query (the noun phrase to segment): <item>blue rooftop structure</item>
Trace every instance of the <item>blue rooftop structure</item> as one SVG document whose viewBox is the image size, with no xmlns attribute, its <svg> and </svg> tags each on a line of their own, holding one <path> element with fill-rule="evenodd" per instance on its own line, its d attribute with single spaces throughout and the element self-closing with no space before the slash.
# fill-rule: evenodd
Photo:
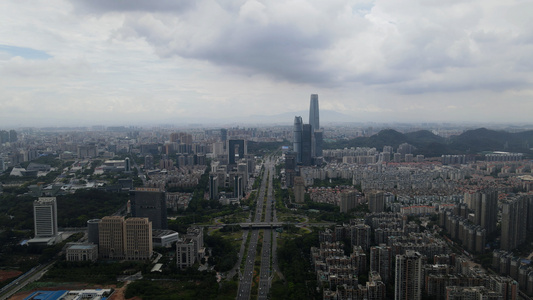
<svg viewBox="0 0 533 300">
<path fill-rule="evenodd" d="M 24 298 L 24 300 L 58 300 L 67 295 L 68 291 L 66 290 L 61 290 L 57 291 L 37 291 L 28 296 L 28 297 Z"/>
</svg>

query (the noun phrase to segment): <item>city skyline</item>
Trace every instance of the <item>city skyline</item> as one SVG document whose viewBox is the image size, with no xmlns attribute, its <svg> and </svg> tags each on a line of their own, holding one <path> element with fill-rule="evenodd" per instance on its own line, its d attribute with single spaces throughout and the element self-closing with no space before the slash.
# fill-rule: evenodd
<svg viewBox="0 0 533 300">
<path fill-rule="evenodd" d="M 206 1 L 185 2 L 163 1 L 152 3 L 140 1 L 116 2 L 75 0 L 36 1 L 38 2 L 2 1 L 0 12 L 3 21 L 0 54 L 0 127 L 118 125 L 230 122 L 259 115 L 269 116 L 300 111 L 306 108 L 309 94 L 319 94 L 321 111 L 334 111 L 350 117 L 355 122 L 530 122 L 529 112 L 533 110 L 533 88 L 532 41 L 533 31 L 528 24 L 532 3 L 521 1 L 426 2 L 354 1 L 317 2 L 297 1 L 274 3 L 255 1 L 233 1 L 222 3 Z"/>
</svg>

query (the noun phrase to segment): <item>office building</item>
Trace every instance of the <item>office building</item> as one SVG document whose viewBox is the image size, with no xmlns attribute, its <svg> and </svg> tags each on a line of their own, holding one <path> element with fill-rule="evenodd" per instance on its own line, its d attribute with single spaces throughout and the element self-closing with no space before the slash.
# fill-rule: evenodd
<svg viewBox="0 0 533 300">
<path fill-rule="evenodd" d="M 303 122 L 301 116 L 295 116 L 293 130 L 293 151 L 295 152 L 296 156 L 296 163 L 302 163 L 302 142 Z"/>
<path fill-rule="evenodd" d="M 34 223 L 35 237 L 52 237 L 58 235 L 57 214 L 57 203 L 55 197 L 40 197 L 39 199 L 34 201 Z"/>
<path fill-rule="evenodd" d="M 151 221 L 154 229 L 167 229 L 167 211 L 165 194 L 162 190 L 155 188 L 136 188 L 132 193 L 130 198 L 132 215 L 134 217 L 146 217 Z"/>
<path fill-rule="evenodd" d="M 293 200 L 297 203 L 304 203 L 305 197 L 305 185 L 303 177 L 299 176 L 296 176 L 294 179 L 294 189 L 293 187 L 294 195 L 295 199 Z"/>
<path fill-rule="evenodd" d="M 130 158 L 126 157 L 124 161 L 124 171 L 126 172 L 130 172 L 131 170 L 131 165 Z"/>
<path fill-rule="evenodd" d="M 154 167 L 154 159 L 153 155 L 149 154 L 147 154 L 144 159 L 144 169 L 147 170 L 152 170 Z"/>
<path fill-rule="evenodd" d="M 78 145 L 77 148 L 77 152 L 78 158 L 82 159 L 85 158 L 93 158 L 97 157 L 98 150 L 95 144 L 88 144 L 86 145 Z"/>
<path fill-rule="evenodd" d="M 34 218 L 34 228 L 35 238 L 29 241 L 30 243 L 41 244 L 52 244 L 56 242 L 59 234 L 58 230 L 57 217 L 57 203 L 55 197 L 41 197 L 35 200 L 33 204 Z"/>
<path fill-rule="evenodd" d="M 513 250 L 521 244 L 525 242 L 526 238 L 527 220 L 527 207 L 528 201 L 527 196 L 521 196 L 523 195 L 505 199 L 502 203 L 501 234 L 501 244 L 500 248 L 504 250 L 511 251 Z"/>
<path fill-rule="evenodd" d="M 177 265 L 179 269 L 185 269 L 192 266 L 196 260 L 196 256 L 194 242 L 190 239 L 184 239 L 176 243 L 176 249 Z"/>
<path fill-rule="evenodd" d="M 66 252 L 66 261 L 96 261 L 98 258 L 98 246 L 94 244 L 74 244 L 67 247 Z"/>
<path fill-rule="evenodd" d="M 311 94 L 310 101 L 309 119 L 309 123 L 312 127 L 313 130 L 317 130 L 320 128 L 319 119 L 319 112 L 318 95 L 316 94 Z"/>
<path fill-rule="evenodd" d="M 9 132 L 5 130 L 0 130 L 0 144 L 3 144 L 9 142 Z"/>
<path fill-rule="evenodd" d="M 218 177 L 216 174 L 212 173 L 209 176 L 209 198 L 210 200 L 214 200 L 218 199 Z"/>
<path fill-rule="evenodd" d="M 165 247 L 169 248 L 179 240 L 179 235 L 177 232 L 170 230 L 153 230 L 152 233 L 152 243 L 153 247 Z"/>
<path fill-rule="evenodd" d="M 309 125 L 311 125 L 312 143 L 312 157 L 318 157 L 322 156 L 322 147 L 323 133 L 320 128 L 319 115 L 319 111 L 318 94 L 311 94 L 310 102 L 309 117 Z"/>
<path fill-rule="evenodd" d="M 124 250 L 124 225 L 125 219 L 121 216 L 107 216 L 102 218 L 98 224 L 99 240 L 99 257 L 105 259 L 124 259 L 125 255 Z"/>
<path fill-rule="evenodd" d="M 244 192 L 243 187 L 244 189 L 243 182 L 243 176 L 239 174 L 235 173 L 234 173 L 230 175 L 230 176 L 233 188 L 233 197 L 238 199 L 240 200 L 241 199 Z"/>
<path fill-rule="evenodd" d="M 17 132 L 14 130 L 10 130 L 9 133 L 9 142 L 13 143 L 14 142 L 18 141 Z"/>
<path fill-rule="evenodd" d="M 226 142 L 227 138 L 227 129 L 222 128 L 221 130 L 220 128 L 220 141 L 222 142 Z"/>
<path fill-rule="evenodd" d="M 205 255 L 205 251 L 203 237 L 203 228 L 201 227 L 189 227 L 185 236 L 185 238 L 190 239 L 193 241 L 195 247 L 195 251 L 197 254 L 197 258 L 200 259 Z"/>
<path fill-rule="evenodd" d="M 101 219 L 98 229 L 99 233 L 99 242 L 98 249 L 100 258 L 107 259 L 145 260 L 150 259 L 152 254 L 152 225 L 148 218 L 130 218 L 126 219 L 121 216 L 106 216 Z"/>
<path fill-rule="evenodd" d="M 245 158 L 246 153 L 247 155 L 246 142 L 243 140 L 228 140 L 228 145 L 227 149 L 228 155 L 228 164 L 233 165 L 235 165 L 238 160 Z"/>
<path fill-rule="evenodd" d="M 190 267 L 198 260 L 198 261 L 205 257 L 205 249 L 203 245 L 203 229 L 199 227 L 189 227 L 186 234 L 183 239 L 178 241 L 176 245 L 176 250 L 177 264 L 178 268 L 183 269 Z"/>
<path fill-rule="evenodd" d="M 125 241 L 124 245 L 125 259 L 130 260 L 149 260 L 152 255 L 152 223 L 146 218 L 127 218 L 124 223 L 125 229 Z"/>
<path fill-rule="evenodd" d="M 310 124 L 303 124 L 302 129 L 301 150 L 301 161 L 302 165 L 306 166 L 310 166 L 312 163 L 312 155 L 313 135 L 312 128 Z"/>
<path fill-rule="evenodd" d="M 314 153 L 314 157 L 322 157 L 323 155 L 323 130 L 321 129 L 319 129 L 314 131 L 314 147 L 315 151 Z"/>
<path fill-rule="evenodd" d="M 394 300 L 421 300 L 422 282 L 422 256 L 420 253 L 407 249 L 404 255 L 396 255 L 395 278 L 395 283 L 394 290 L 395 288 Z"/>
<path fill-rule="evenodd" d="M 292 187 L 294 184 L 294 178 L 296 175 L 296 170 L 295 172 L 296 166 L 296 156 L 295 152 L 288 152 L 284 154 L 285 160 L 285 185 L 288 187 Z"/>
<path fill-rule="evenodd" d="M 95 244 L 99 244 L 99 231 L 98 227 L 100 222 L 101 222 L 101 219 L 91 219 L 87 221 L 88 233 L 88 242 L 91 243 Z"/>
</svg>

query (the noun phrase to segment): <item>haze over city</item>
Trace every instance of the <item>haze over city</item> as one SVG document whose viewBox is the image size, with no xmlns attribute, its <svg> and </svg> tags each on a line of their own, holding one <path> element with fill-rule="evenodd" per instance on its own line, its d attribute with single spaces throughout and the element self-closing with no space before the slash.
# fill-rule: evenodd
<svg viewBox="0 0 533 300">
<path fill-rule="evenodd" d="M 528 26 L 533 3 L 529 1 L 318 1 L 294 1 L 272 2 L 250 1 L 54 1 L 4 1 L 0 3 L 1 32 L 0 51 L 0 127 L 35 126 L 125 125 L 145 124 L 231 122 L 306 110 L 310 93 L 320 94 L 321 110 L 342 113 L 357 122 L 529 122 L 533 104 L 531 98 L 533 28 Z M 292 124 L 292 116 L 285 123 Z"/>
<path fill-rule="evenodd" d="M 109 299 L 328 300 L 447 299 L 528 300 L 533 298 L 533 103 L 533 29 L 530 24 L 533 1 L 337 0 L 326 1 L 202 0 L 78 0 L 22 1 L 0 0 L 0 242 L 0 299 L 25 300 Z"/>
</svg>

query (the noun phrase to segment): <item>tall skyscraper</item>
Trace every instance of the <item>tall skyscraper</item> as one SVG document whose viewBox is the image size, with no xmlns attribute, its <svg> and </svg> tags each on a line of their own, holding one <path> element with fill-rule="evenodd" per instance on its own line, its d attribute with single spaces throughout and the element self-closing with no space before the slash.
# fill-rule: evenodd
<svg viewBox="0 0 533 300">
<path fill-rule="evenodd" d="M 55 197 L 40 197 L 39 199 L 34 201 L 33 207 L 34 211 L 34 222 L 35 238 L 49 238 L 58 236 L 57 213 L 57 205 Z"/>
<path fill-rule="evenodd" d="M 209 176 L 209 196 L 210 200 L 213 200 L 218 199 L 218 178 L 217 174 L 213 173 L 212 172 Z"/>
<path fill-rule="evenodd" d="M 309 123 L 312 127 L 312 131 L 320 129 L 319 118 L 319 112 L 318 95 L 316 94 L 311 94 L 310 102 L 309 119 Z"/>
<path fill-rule="evenodd" d="M 231 174 L 231 175 L 233 182 L 233 197 L 238 199 L 240 200 L 243 194 L 243 178 L 241 175 L 237 174 Z"/>
<path fill-rule="evenodd" d="M 311 125 L 312 143 L 312 157 L 318 157 L 322 156 L 322 147 L 323 133 L 320 128 L 319 116 L 319 112 L 318 95 L 316 94 L 311 94 L 310 102 L 309 119 L 309 124 Z"/>
<path fill-rule="evenodd" d="M 301 162 L 304 166 L 308 166 L 312 164 L 312 160 L 313 136 L 312 128 L 310 124 L 303 124 L 302 130 L 301 157 Z"/>
<path fill-rule="evenodd" d="M 226 142 L 227 138 L 227 129 L 222 128 L 221 130 L 220 128 L 220 141 L 222 142 Z"/>
<path fill-rule="evenodd" d="M 167 229 L 167 210 L 165 193 L 159 189 L 155 188 L 136 188 L 132 193 L 130 200 L 131 201 L 132 217 L 146 217 L 151 221 L 154 229 Z"/>
<path fill-rule="evenodd" d="M 411 250 L 406 250 L 405 255 L 396 255 L 395 289 L 394 300 L 417 300 L 421 299 L 422 279 L 422 265 L 423 263 L 421 254 Z"/>
<path fill-rule="evenodd" d="M 295 116 L 294 122 L 293 135 L 293 150 L 296 154 L 296 163 L 301 163 L 302 161 L 302 140 L 303 122 L 301 116 Z"/>
<path fill-rule="evenodd" d="M 321 129 L 319 129 L 314 131 L 314 141 L 315 147 L 314 156 L 317 157 L 322 157 L 323 153 L 323 146 L 322 148 L 323 140 L 323 130 Z"/>
<path fill-rule="evenodd" d="M 130 172 L 131 170 L 131 163 L 129 158 L 127 156 L 124 161 L 124 171 L 126 172 Z"/>
<path fill-rule="evenodd" d="M 237 161 L 241 159 L 244 158 L 247 153 L 246 144 L 245 140 L 228 140 L 228 145 L 227 149 L 228 153 L 228 164 L 233 165 L 234 165 L 238 162 Z M 236 159 L 236 155 L 238 155 L 238 160 L 237 160 Z"/>
</svg>

